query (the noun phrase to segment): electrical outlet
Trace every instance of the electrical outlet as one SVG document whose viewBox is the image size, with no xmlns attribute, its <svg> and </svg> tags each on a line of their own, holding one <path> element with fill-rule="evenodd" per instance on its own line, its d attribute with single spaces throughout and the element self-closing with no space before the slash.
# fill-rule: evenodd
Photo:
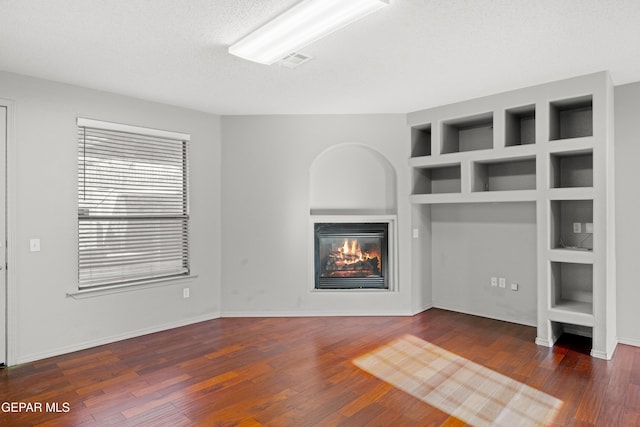
<svg viewBox="0 0 640 427">
<path fill-rule="evenodd" d="M 500 277 L 499 280 L 499 287 L 502 288 L 506 288 L 506 279 L 502 277 Z"/>
<path fill-rule="evenodd" d="M 511 290 L 514 291 L 518 291 L 519 287 L 518 283 L 511 283 Z"/>
<path fill-rule="evenodd" d="M 490 282 L 492 287 L 497 287 L 498 285 L 498 281 L 497 277 L 491 277 L 491 282 Z"/>
<path fill-rule="evenodd" d="M 577 222 L 576 222 L 574 223 L 573 224 L 573 232 L 576 233 L 581 233 L 581 223 Z"/>
<path fill-rule="evenodd" d="M 585 232 L 588 233 L 593 233 L 593 223 L 585 223 Z"/>
<path fill-rule="evenodd" d="M 412 234 L 414 239 L 420 238 L 419 237 L 419 230 L 418 228 L 414 228 L 413 230 L 413 234 Z"/>
<path fill-rule="evenodd" d="M 190 297 L 190 289 L 188 288 L 183 288 L 183 298 L 185 298 L 185 299 Z"/>
</svg>

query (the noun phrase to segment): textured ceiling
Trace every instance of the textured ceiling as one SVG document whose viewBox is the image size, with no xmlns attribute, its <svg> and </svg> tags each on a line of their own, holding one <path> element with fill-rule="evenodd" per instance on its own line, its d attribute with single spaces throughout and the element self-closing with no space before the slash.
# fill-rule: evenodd
<svg viewBox="0 0 640 427">
<path fill-rule="evenodd" d="M 219 114 L 354 113 L 401 113 L 602 70 L 609 70 L 616 85 L 640 80 L 640 0 L 393 0 L 388 7 L 301 50 L 315 59 L 295 69 L 255 64 L 229 55 L 226 47 L 298 1 L 294 0 L 0 0 L 0 70 L 28 75 L 142 98 Z"/>
</svg>

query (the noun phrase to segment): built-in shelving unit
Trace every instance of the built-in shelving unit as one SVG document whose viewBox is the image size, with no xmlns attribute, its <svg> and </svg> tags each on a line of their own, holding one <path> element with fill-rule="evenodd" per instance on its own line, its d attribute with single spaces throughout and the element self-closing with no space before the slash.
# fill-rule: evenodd
<svg viewBox="0 0 640 427">
<path fill-rule="evenodd" d="M 614 243 L 612 190 L 613 186 L 613 88 L 607 72 L 593 74 L 408 114 L 408 123 L 411 128 L 411 157 L 409 164 L 413 171 L 413 187 L 411 202 L 416 205 L 446 203 L 458 203 L 531 201 L 536 202 L 538 307 L 538 345 L 552 346 L 563 331 L 592 335 L 592 356 L 609 359 L 616 346 Z"/>
</svg>

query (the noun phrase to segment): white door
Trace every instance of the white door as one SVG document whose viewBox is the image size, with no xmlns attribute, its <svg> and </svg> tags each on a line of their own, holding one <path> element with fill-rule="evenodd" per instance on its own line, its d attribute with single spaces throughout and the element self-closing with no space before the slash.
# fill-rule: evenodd
<svg viewBox="0 0 640 427">
<path fill-rule="evenodd" d="M 7 128 L 7 108 L 0 106 L 0 365 L 6 363 L 7 333 L 6 327 L 7 319 L 7 310 L 6 263 L 6 200 L 5 196 L 6 188 L 6 150 Z"/>
</svg>

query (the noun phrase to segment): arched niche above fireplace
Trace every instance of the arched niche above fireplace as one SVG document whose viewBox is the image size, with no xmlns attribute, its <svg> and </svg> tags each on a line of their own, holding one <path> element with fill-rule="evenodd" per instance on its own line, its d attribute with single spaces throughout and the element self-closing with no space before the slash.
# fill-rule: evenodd
<svg viewBox="0 0 640 427">
<path fill-rule="evenodd" d="M 379 152 L 363 144 L 355 143 L 346 143 L 333 146 L 320 153 L 314 160 L 310 169 L 310 214 L 395 214 L 397 210 L 397 184 L 396 171 L 388 160 Z"/>
</svg>

